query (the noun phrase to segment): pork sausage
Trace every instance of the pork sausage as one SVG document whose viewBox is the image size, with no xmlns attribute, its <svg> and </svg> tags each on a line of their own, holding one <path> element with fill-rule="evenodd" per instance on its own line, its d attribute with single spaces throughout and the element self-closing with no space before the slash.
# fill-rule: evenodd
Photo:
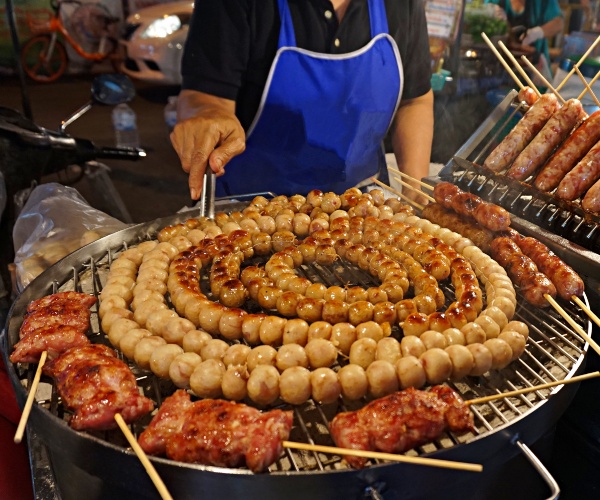
<svg viewBox="0 0 600 500">
<path fill-rule="evenodd" d="M 521 119 L 502 141 L 488 156 L 484 162 L 484 166 L 496 172 L 506 169 L 525 148 L 537 134 L 556 110 L 558 106 L 558 102 L 555 94 L 543 94 L 530 108 Z"/>
<path fill-rule="evenodd" d="M 506 175 L 511 178 L 517 180 L 524 180 L 536 171 L 550 156 L 556 147 L 566 138 L 576 125 L 582 112 L 582 105 L 580 101 L 576 99 L 569 99 L 562 107 L 551 116 L 541 130 L 518 156 L 508 171 Z"/>
<path fill-rule="evenodd" d="M 565 141 L 553 155 L 537 176 L 534 182 L 535 187 L 543 191 L 550 191 L 556 188 L 564 177 L 584 156 L 600 139 L 600 110 L 590 115 Z"/>
<path fill-rule="evenodd" d="M 559 184 L 555 194 L 558 198 L 569 201 L 573 201 L 583 195 L 600 177 L 600 142 L 599 140 L 577 164 L 562 180 Z"/>
</svg>

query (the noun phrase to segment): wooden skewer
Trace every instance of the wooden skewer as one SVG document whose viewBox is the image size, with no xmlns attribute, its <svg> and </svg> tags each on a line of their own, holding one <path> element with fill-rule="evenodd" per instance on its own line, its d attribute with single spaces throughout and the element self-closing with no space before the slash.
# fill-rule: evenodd
<svg viewBox="0 0 600 500">
<path fill-rule="evenodd" d="M 121 415 L 117 413 L 114 418 L 131 446 L 146 470 L 152 481 L 156 487 L 160 495 L 163 500 L 173 500 L 173 498 L 168 491 L 165 485 L 147 456 L 138 443 Z"/>
<path fill-rule="evenodd" d="M 291 448 L 332 454 L 356 456 L 364 458 L 385 460 L 410 463 L 420 465 L 461 470 L 475 472 L 482 472 L 483 466 L 479 464 L 475 464 L 419 457 L 415 457 L 398 454 L 360 450 L 302 443 L 283 441 L 282 445 L 286 448 Z"/>
<path fill-rule="evenodd" d="M 377 184 L 393 193 L 408 203 L 414 205 L 417 209 L 422 210 L 424 206 L 416 202 L 393 188 L 373 177 L 370 179 Z"/>
<path fill-rule="evenodd" d="M 502 49 L 518 71 L 528 84 L 535 92 L 539 97 L 541 94 L 529 76 L 522 67 L 511 52 L 505 45 L 502 41 L 499 41 L 498 44 Z"/>
<path fill-rule="evenodd" d="M 389 169 L 397 173 L 401 176 L 407 178 L 413 182 L 418 184 L 431 190 L 435 189 L 434 188 L 431 184 L 423 182 L 395 168 L 389 167 Z"/>
<path fill-rule="evenodd" d="M 41 355 L 36 372 L 29 391 L 29 394 L 24 407 L 14 438 L 14 442 L 18 444 L 22 441 L 27 422 L 35 397 L 36 392 L 41 378 L 42 370 L 47 358 L 47 351 L 43 351 Z"/>
<path fill-rule="evenodd" d="M 580 65 L 584 62 L 587 57 L 594 49 L 600 42 L 600 37 L 599 35 L 589 48 L 575 65 L 570 71 L 562 82 L 557 86 L 556 91 L 560 91 L 562 88 Z"/>
<path fill-rule="evenodd" d="M 576 376 L 566 380 L 555 381 L 509 392 L 501 393 L 479 398 L 477 398 L 465 401 L 465 404 L 470 405 L 479 404 L 498 399 L 501 399 L 515 396 L 543 389 L 582 381 L 600 376 L 600 371 L 592 372 L 578 376 Z"/>
<path fill-rule="evenodd" d="M 522 56 L 521 59 L 541 80 L 556 96 L 560 102 L 564 104 L 565 100 L 551 84 L 537 69 L 527 58 L 526 56 Z"/>
<path fill-rule="evenodd" d="M 543 295 L 548 301 L 555 309 L 573 328 L 599 355 L 600 353 L 600 346 L 589 336 L 585 332 L 567 313 L 555 300 L 555 299 L 548 294 Z"/>
<path fill-rule="evenodd" d="M 600 79 L 600 70 L 591 80 L 589 84 L 590 87 L 592 87 L 597 80 L 599 77 Z M 587 88 L 582 91 L 582 93 L 576 98 L 579 100 L 588 92 Z"/>
<path fill-rule="evenodd" d="M 600 326 L 600 318 L 587 307 L 583 301 L 578 297 L 574 295 L 570 298 L 590 317 L 590 319 L 596 323 L 596 325 Z"/>
<path fill-rule="evenodd" d="M 435 199 L 431 196 L 425 193 L 419 189 L 412 185 L 408 183 L 403 181 L 400 177 L 394 175 L 394 179 L 400 183 L 401 185 L 406 187 L 412 190 L 417 192 L 425 198 L 429 200 L 430 201 L 435 202 Z"/>
<path fill-rule="evenodd" d="M 491 41 L 486 34 L 482 31 L 481 35 L 484 40 L 488 46 L 496 56 L 500 62 L 521 90 L 524 86 L 517 76 L 507 63 Z"/>
<path fill-rule="evenodd" d="M 600 102 L 596 96 L 585 78 L 577 66 L 576 71 L 582 82 L 586 88 L 586 91 L 589 92 L 589 93 L 596 104 L 598 106 L 600 106 Z"/>
</svg>

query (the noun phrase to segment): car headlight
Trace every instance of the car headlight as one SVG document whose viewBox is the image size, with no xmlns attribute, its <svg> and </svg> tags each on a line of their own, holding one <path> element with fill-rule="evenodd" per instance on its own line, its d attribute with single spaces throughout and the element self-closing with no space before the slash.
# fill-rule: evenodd
<svg viewBox="0 0 600 500">
<path fill-rule="evenodd" d="M 140 36 L 142 38 L 164 38 L 170 35 L 180 29 L 182 25 L 181 19 L 176 15 L 170 15 L 154 21 L 144 30 Z"/>
</svg>

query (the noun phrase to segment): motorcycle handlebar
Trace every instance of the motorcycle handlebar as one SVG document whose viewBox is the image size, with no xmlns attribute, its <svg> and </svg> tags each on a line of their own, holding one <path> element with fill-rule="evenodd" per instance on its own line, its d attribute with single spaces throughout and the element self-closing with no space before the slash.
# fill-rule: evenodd
<svg viewBox="0 0 600 500">
<path fill-rule="evenodd" d="M 146 153 L 144 149 L 138 148 L 125 148 L 105 147 L 101 147 L 96 149 L 96 157 L 99 159 L 131 160 L 135 161 L 145 157 Z"/>
</svg>

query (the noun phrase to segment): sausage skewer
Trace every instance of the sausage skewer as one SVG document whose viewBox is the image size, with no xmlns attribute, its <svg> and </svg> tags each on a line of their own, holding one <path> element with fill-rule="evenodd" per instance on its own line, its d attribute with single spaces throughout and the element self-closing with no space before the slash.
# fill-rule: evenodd
<svg viewBox="0 0 600 500">
<path fill-rule="evenodd" d="M 594 42 L 590 46 L 587 51 L 583 54 L 579 60 L 570 71 L 564 79 L 556 88 L 557 91 L 560 91 L 579 66 L 584 62 L 594 49 L 600 42 L 600 36 L 598 36 Z"/>
<path fill-rule="evenodd" d="M 550 295 L 546 295 L 545 297 L 548 301 L 555 309 L 573 328 L 596 352 L 596 353 L 600 354 L 600 346 L 588 335 L 585 332 L 568 314 Z"/>
<path fill-rule="evenodd" d="M 553 87 L 551 83 L 547 80 L 531 62 L 524 54 L 521 59 L 529 68 L 533 72 L 537 75 L 547 88 L 550 89 L 559 101 L 560 103 L 565 104 L 565 99 L 559 94 L 558 90 Z"/>
<path fill-rule="evenodd" d="M 537 170 L 541 165 L 545 163 L 554 150 L 568 135 L 583 117 L 583 107 L 580 101 L 576 99 L 570 99 L 558 111 L 553 114 L 541 130 L 518 156 L 508 171 L 506 175 L 511 178 L 518 180 L 524 180 Z"/>
<path fill-rule="evenodd" d="M 600 376 L 600 371 L 596 371 L 573 377 L 567 380 L 558 380 L 534 386 L 512 391 L 506 392 L 469 400 L 465 400 L 465 404 L 468 405 L 481 404 L 490 401 L 512 397 L 540 390 L 562 385 L 579 382 Z"/>
<path fill-rule="evenodd" d="M 47 357 L 47 351 L 43 351 L 41 355 L 35 375 L 31 385 L 27 399 L 14 437 L 14 442 L 18 444 L 22 441 L 26 425 L 35 397 L 36 392 L 40 381 L 43 367 Z"/>
<path fill-rule="evenodd" d="M 582 300 L 578 297 L 574 296 L 572 299 L 599 327 L 600 325 L 600 318 L 584 304 Z"/>
<path fill-rule="evenodd" d="M 548 162 L 538 174 L 534 182 L 534 186 L 543 191 L 551 191 L 557 187 L 563 179 L 573 168 L 600 139 L 600 110 L 595 112 L 584 120 L 582 124 L 571 134 L 551 157 Z"/>
<path fill-rule="evenodd" d="M 173 500 L 173 498 L 167 489 L 163 481 L 143 450 L 140 446 L 122 417 L 118 412 L 114 417 L 114 418 L 132 448 L 141 462 L 160 495 L 163 500 Z"/>
<path fill-rule="evenodd" d="M 519 101 L 525 102 L 529 105 L 532 105 L 537 99 L 540 94 L 528 77 L 523 75 L 532 87 L 525 87 L 493 44 L 485 33 L 480 34 L 488 46 L 493 52 L 520 89 L 518 96 Z M 517 63 L 517 69 L 521 69 Z"/>
<path fill-rule="evenodd" d="M 541 272 L 547 276 L 555 286 L 559 296 L 565 300 L 571 300 L 573 296 L 578 297 L 582 295 L 584 290 L 584 285 L 583 281 L 576 272 L 549 249 L 548 247 L 538 240 L 532 237 L 521 237 L 519 236 L 513 239 L 523 253 L 533 260 Z"/>
<path fill-rule="evenodd" d="M 495 172 L 499 172 L 505 170 L 525 148 L 542 128 L 558 107 L 558 100 L 554 94 L 543 94 L 529 109 L 522 118 L 495 149 L 488 156 L 484 162 L 484 167 L 488 168 Z"/>
<path fill-rule="evenodd" d="M 598 106 L 600 106 L 600 102 L 593 91 L 590 85 L 587 81 L 584 76 L 579 69 L 579 67 L 576 67 L 576 71 L 584 86 L 585 86 L 585 90 L 589 93 L 596 104 Z"/>
<path fill-rule="evenodd" d="M 558 186 L 555 194 L 558 198 L 569 201 L 573 201 L 586 193 L 600 177 L 600 141 L 598 141 L 577 164 L 571 171 L 567 173 Z M 581 205 L 585 208 L 587 206 Z"/>
<path fill-rule="evenodd" d="M 492 231 L 503 231 L 508 229 L 510 225 L 510 214 L 504 208 L 494 204 L 488 203 L 478 196 L 463 191 L 458 187 L 453 184 L 446 182 L 441 182 L 436 185 L 434 189 L 434 195 L 435 201 L 444 207 L 452 209 L 461 215 L 467 216 L 475 220 L 484 227 Z"/>
<path fill-rule="evenodd" d="M 504 52 L 506 56 L 510 59 L 514 66 L 527 83 L 528 87 L 523 87 L 519 92 L 518 100 L 526 102 L 529 105 L 533 105 L 541 95 L 541 94 L 529 76 L 518 62 L 514 56 L 502 41 L 500 40 L 498 44 Z"/>
<path fill-rule="evenodd" d="M 357 457 L 369 459 L 383 460 L 408 463 L 444 468 L 474 472 L 481 472 L 483 469 L 482 465 L 476 464 L 420 457 L 414 457 L 401 454 L 362 450 L 303 443 L 287 441 L 283 441 L 282 446 L 286 448 L 304 450 L 332 454 Z"/>
<path fill-rule="evenodd" d="M 582 201 L 582 207 L 586 210 L 595 213 L 600 213 L 600 180 L 597 180 L 592 186 L 586 193 Z"/>
<path fill-rule="evenodd" d="M 505 237 L 501 237 L 494 239 L 491 245 L 491 252 L 492 256 L 501 266 L 505 267 L 510 277 L 520 288 L 526 300 L 533 305 L 540 307 L 547 307 L 546 296 L 556 296 L 556 288 L 549 278 L 540 272 L 534 262 L 522 252 L 517 244 L 509 238 Z"/>
<path fill-rule="evenodd" d="M 391 192 L 396 195 L 403 200 L 408 202 L 417 208 L 417 209 L 422 210 L 424 207 L 418 203 L 413 200 L 409 198 L 401 192 L 396 190 L 390 186 L 384 183 L 373 177 L 370 179 L 377 184 Z M 413 186 L 407 185 L 409 187 L 414 188 Z"/>
</svg>

